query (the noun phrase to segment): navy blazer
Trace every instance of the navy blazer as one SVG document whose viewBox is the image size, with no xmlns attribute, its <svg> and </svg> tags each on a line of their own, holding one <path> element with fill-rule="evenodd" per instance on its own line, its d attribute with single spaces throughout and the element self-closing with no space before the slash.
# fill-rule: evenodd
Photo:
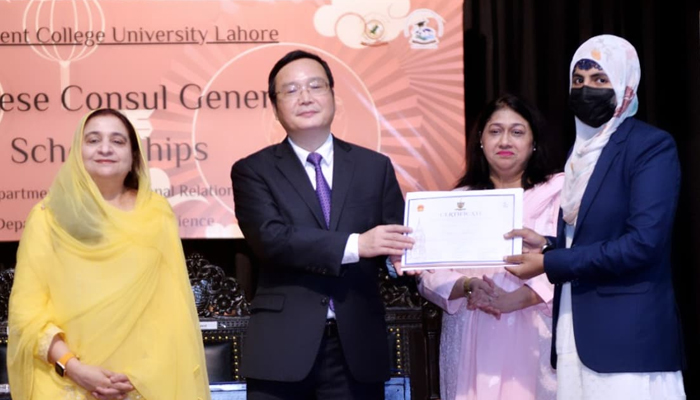
<svg viewBox="0 0 700 400">
<path fill-rule="evenodd" d="M 386 257 L 363 258 L 357 263 L 340 265 L 350 233 L 362 233 L 380 224 L 402 224 L 404 201 L 390 160 L 384 155 L 334 138 L 334 161 L 330 229 L 326 228 L 322 210 L 306 171 L 287 140 L 268 147 L 235 163 L 231 171 L 237 220 L 244 236 L 260 260 L 257 289 L 251 304 L 251 315 L 242 352 L 242 375 L 250 378 L 290 382 L 300 381 L 307 376 L 315 361 L 323 336 L 329 299 L 333 299 L 339 336 L 347 364 L 354 378 L 362 382 L 379 382 L 389 379 L 389 352 L 383 302 L 379 294 L 378 279 L 379 268 L 385 268 Z"/>
<path fill-rule="evenodd" d="M 680 168 L 675 142 L 669 134 L 633 118 L 628 118 L 618 128 L 602 151 L 582 198 L 571 248 L 565 249 L 565 224 L 560 213 L 556 248 L 544 254 L 544 267 L 549 280 L 555 284 L 552 365 L 556 367 L 556 329 L 562 283 L 571 282 L 574 334 L 579 357 L 584 365 L 598 373 L 676 371 L 684 367 L 684 354 L 678 313 L 674 295 L 671 265 L 671 238 L 680 185 Z"/>
</svg>

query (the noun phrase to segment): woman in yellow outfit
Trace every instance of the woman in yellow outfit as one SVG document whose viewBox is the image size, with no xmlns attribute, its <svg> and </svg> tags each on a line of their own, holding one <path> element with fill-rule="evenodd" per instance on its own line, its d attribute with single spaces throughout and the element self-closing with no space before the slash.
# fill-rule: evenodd
<svg viewBox="0 0 700 400">
<path fill-rule="evenodd" d="M 136 131 L 126 117 L 114 110 L 97 110 L 85 116 L 77 129 L 67 161 L 61 168 L 46 198 L 31 210 L 20 244 L 9 308 L 8 368 L 12 395 L 14 400 L 47 399 L 114 399 L 179 400 L 210 399 L 201 335 L 174 214 L 165 198 L 151 191 L 146 162 Z"/>
</svg>

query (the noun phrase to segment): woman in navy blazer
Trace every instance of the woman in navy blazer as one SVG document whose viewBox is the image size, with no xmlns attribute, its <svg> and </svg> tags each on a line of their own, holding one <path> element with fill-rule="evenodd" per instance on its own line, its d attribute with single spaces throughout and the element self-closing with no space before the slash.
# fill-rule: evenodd
<svg viewBox="0 0 700 400">
<path fill-rule="evenodd" d="M 558 371 L 558 399 L 685 399 L 681 370 L 685 364 L 679 318 L 673 290 L 671 264 L 671 238 L 680 185 L 680 169 L 675 142 L 668 133 L 633 118 L 637 110 L 637 89 L 640 78 L 639 60 L 633 46 L 624 39 L 610 35 L 601 35 L 588 40 L 578 49 L 572 60 L 569 104 L 576 117 L 576 140 L 566 165 L 557 238 L 546 238 L 528 230 L 513 231 L 508 236 L 523 236 L 526 254 L 505 258 L 509 263 L 518 264 L 507 268 L 520 278 L 526 279 L 544 272 L 555 285 L 553 363 Z"/>
</svg>

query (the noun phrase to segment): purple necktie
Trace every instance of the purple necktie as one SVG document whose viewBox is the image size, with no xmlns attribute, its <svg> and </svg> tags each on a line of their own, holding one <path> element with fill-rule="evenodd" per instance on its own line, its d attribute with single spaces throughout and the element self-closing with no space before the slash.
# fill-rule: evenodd
<svg viewBox="0 0 700 400">
<path fill-rule="evenodd" d="M 331 190 L 322 172 L 321 165 L 322 156 L 320 154 L 313 152 L 308 155 L 307 161 L 314 165 L 316 177 L 316 194 L 322 209 L 327 229 L 329 228 L 330 224 L 331 194 Z M 331 311 L 335 312 L 333 299 L 330 299 L 329 304 Z"/>
<path fill-rule="evenodd" d="M 322 210 L 326 224 L 326 228 L 329 228 L 330 224 L 331 194 L 331 190 L 322 172 L 321 165 L 322 156 L 317 153 L 310 153 L 307 158 L 307 161 L 314 165 L 316 177 L 316 194 Z"/>
</svg>

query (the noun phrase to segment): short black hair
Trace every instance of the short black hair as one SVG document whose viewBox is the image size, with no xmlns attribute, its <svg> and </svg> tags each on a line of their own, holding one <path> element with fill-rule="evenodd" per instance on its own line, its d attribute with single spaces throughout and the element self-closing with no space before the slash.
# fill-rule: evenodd
<svg viewBox="0 0 700 400">
<path fill-rule="evenodd" d="M 505 94 L 486 105 L 479 115 L 477 124 L 467 139 L 466 160 L 467 167 L 465 173 L 459 180 L 456 187 L 467 186 L 471 189 L 493 189 L 494 185 L 490 178 L 490 168 L 481 146 L 481 138 L 484 128 L 495 112 L 504 109 L 510 109 L 524 118 L 530 126 L 533 136 L 533 145 L 536 149 L 530 156 L 522 176 L 522 188 L 529 189 L 536 185 L 547 181 L 551 176 L 561 170 L 552 156 L 552 141 L 547 139 L 547 133 L 543 119 L 538 111 L 523 100 L 513 94 Z"/>
<path fill-rule="evenodd" d="M 332 93 L 334 86 L 334 81 L 332 73 L 326 61 L 325 61 L 317 55 L 306 51 L 297 49 L 288 53 L 279 60 L 275 64 L 270 72 L 268 79 L 268 95 L 274 107 L 277 107 L 277 97 L 275 85 L 276 76 L 283 67 L 292 62 L 301 59 L 307 58 L 318 62 L 323 68 L 327 76 L 329 86 Z"/>
<path fill-rule="evenodd" d="M 144 167 L 141 162 L 141 154 L 139 148 L 138 138 L 135 128 L 126 116 L 117 110 L 106 108 L 93 111 L 86 120 L 85 124 L 92 119 L 99 116 L 113 116 L 117 118 L 122 122 L 126 129 L 129 137 L 132 155 L 132 165 L 130 170 L 125 179 L 124 184 L 126 187 L 137 190 L 139 189 L 139 171 Z"/>
</svg>

